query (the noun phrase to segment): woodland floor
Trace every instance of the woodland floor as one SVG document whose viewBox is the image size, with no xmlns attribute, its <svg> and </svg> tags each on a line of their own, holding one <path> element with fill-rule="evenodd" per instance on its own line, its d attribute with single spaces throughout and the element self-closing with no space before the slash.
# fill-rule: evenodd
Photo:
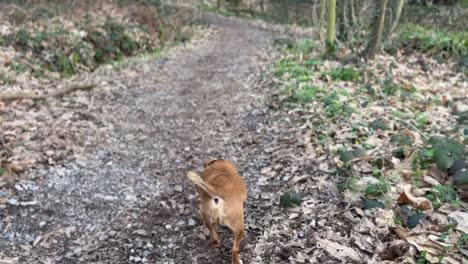
<svg viewBox="0 0 468 264">
<path fill-rule="evenodd" d="M 231 234 L 223 228 L 221 232 L 222 248 L 213 250 L 203 234 L 202 223 L 197 213 L 196 189 L 186 180 L 185 171 L 200 168 L 204 160 L 213 157 L 221 157 L 232 161 L 246 180 L 249 193 L 245 214 L 246 234 L 241 253 L 244 263 L 290 263 L 289 258 L 316 256 L 325 263 L 334 263 L 333 258 L 322 254 L 315 243 L 321 238 L 339 239 L 349 233 L 349 224 L 341 219 L 334 185 L 325 172 L 319 172 L 317 161 L 302 158 L 302 148 L 297 140 L 299 128 L 285 114 L 270 108 L 268 84 L 260 84 L 263 65 L 271 58 L 269 51 L 274 33 L 234 18 L 211 18 L 210 31 L 204 39 L 172 49 L 164 58 L 131 66 L 100 78 L 98 87 L 93 92 L 79 92 L 62 99 L 48 99 L 23 110 L 23 117 L 37 113 L 45 119 L 55 119 L 37 124 L 37 137 L 30 139 L 52 157 L 65 148 L 62 160 L 30 170 L 16 183 L 14 189 L 0 193 L 8 202 L 0 210 L 0 263 L 124 263 L 144 261 L 150 263 L 230 263 Z M 288 221 L 289 213 L 279 209 L 279 191 L 301 176 L 306 176 L 310 186 L 304 191 L 305 207 L 309 208 L 308 214 L 297 214 Z M 273 165 L 278 176 L 270 179 L 260 176 L 260 170 Z M 47 141 L 52 136 L 59 137 L 55 143 Z"/>
</svg>

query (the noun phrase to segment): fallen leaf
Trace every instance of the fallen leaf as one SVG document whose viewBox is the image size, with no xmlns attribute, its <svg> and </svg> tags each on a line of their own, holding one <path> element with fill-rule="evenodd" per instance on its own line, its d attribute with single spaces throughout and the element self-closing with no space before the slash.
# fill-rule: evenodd
<svg viewBox="0 0 468 264">
<path fill-rule="evenodd" d="M 431 202 L 426 198 L 422 197 L 417 197 L 413 196 L 410 192 L 411 188 L 411 184 L 406 184 L 403 188 L 403 192 L 402 192 L 397 200 L 397 202 L 411 205 L 414 207 L 423 211 L 431 212 L 433 211 L 433 207 Z"/>
<path fill-rule="evenodd" d="M 459 212 L 453 212 L 448 215 L 450 217 L 454 219 L 458 222 L 456 229 L 461 231 L 465 233 L 468 233 L 468 212 L 463 212 L 457 211 Z"/>
<path fill-rule="evenodd" d="M 424 182 L 425 182 L 432 186 L 439 186 L 440 184 L 437 180 L 429 176 L 424 176 L 423 178 Z"/>
<path fill-rule="evenodd" d="M 392 231 L 396 234 L 398 238 L 402 239 L 406 239 L 409 235 L 409 231 L 406 229 L 402 227 L 398 226 L 392 229 Z"/>
<path fill-rule="evenodd" d="M 329 254 L 331 256 L 340 260 L 344 261 L 348 258 L 350 258 L 355 261 L 359 261 L 358 262 L 362 260 L 360 255 L 353 249 L 349 247 L 340 244 L 326 239 L 319 239 L 317 242 L 317 246 L 326 250 Z"/>
</svg>

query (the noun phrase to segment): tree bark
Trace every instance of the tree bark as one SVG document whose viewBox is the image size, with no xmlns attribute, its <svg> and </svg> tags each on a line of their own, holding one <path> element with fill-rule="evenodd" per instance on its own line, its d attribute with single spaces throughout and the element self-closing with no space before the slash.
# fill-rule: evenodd
<svg viewBox="0 0 468 264">
<path fill-rule="evenodd" d="M 328 15 L 327 32 L 327 36 L 326 41 L 327 51 L 329 54 L 334 53 L 335 30 L 336 10 L 336 0 L 329 0 L 329 10 Z"/>
<path fill-rule="evenodd" d="M 320 11 L 319 29 L 319 37 L 321 41 L 323 40 L 323 36 L 322 33 L 324 24 L 326 7 L 326 0 L 321 0 Z"/>
<path fill-rule="evenodd" d="M 356 21 L 355 6 L 354 0 L 349 0 L 349 5 L 350 19 L 350 23 L 353 28 L 356 24 Z"/>
<path fill-rule="evenodd" d="M 344 1 L 340 4 L 342 4 L 341 9 L 341 15 L 340 32 L 340 36 L 343 40 L 348 41 L 350 38 L 349 16 L 349 11 L 348 9 L 349 1 Z"/>
<path fill-rule="evenodd" d="M 395 30 L 398 24 L 400 17 L 402 13 L 403 8 L 405 1 L 406 0 L 393 0 L 392 12 L 392 16 L 393 22 L 390 30 L 390 34 L 392 34 Z"/>
<path fill-rule="evenodd" d="M 376 54 L 380 51 L 382 40 L 382 34 L 384 26 L 386 9 L 388 0 L 378 0 L 378 2 L 372 23 L 374 26 L 371 33 L 366 51 L 367 59 L 374 59 Z"/>
</svg>

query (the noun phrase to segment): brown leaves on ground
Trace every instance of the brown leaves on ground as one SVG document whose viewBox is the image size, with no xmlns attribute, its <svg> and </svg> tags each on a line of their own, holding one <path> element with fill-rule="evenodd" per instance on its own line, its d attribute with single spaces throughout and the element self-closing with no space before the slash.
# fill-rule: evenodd
<svg viewBox="0 0 468 264">
<path fill-rule="evenodd" d="M 400 195 L 397 200 L 398 203 L 407 204 L 422 211 L 424 211 L 428 213 L 432 213 L 433 211 L 433 206 L 431 202 L 426 198 L 422 197 L 416 197 L 411 194 L 411 190 L 412 186 L 409 184 L 405 184 L 403 188 L 403 192 Z"/>
<path fill-rule="evenodd" d="M 352 233 L 354 241 L 372 241 L 376 249 L 360 243 L 359 249 L 374 253 L 378 247 L 381 258 L 390 261 L 412 261 L 425 253 L 427 261 L 434 262 L 437 256 L 446 256 L 450 263 L 462 263 L 465 244 L 464 232 L 455 228 L 456 224 L 444 208 L 451 203 L 456 205 L 455 211 L 461 213 L 467 210 L 468 206 L 457 193 L 457 188 L 450 186 L 452 182 L 450 173 L 438 167 L 433 161 L 437 159 L 445 166 L 450 163 L 450 150 L 447 158 L 441 151 L 427 144 L 431 135 L 442 135 L 455 140 L 458 148 L 466 138 L 463 134 L 463 126 L 457 122 L 457 109 L 467 109 L 465 91 L 468 86 L 462 72 L 458 72 L 451 61 L 441 63 L 426 55 L 418 54 L 409 56 L 398 53 L 394 56 L 384 55 L 366 65 L 360 63 L 343 65 L 339 60 L 321 60 L 322 49 L 317 48 L 304 52 L 311 46 L 308 41 L 297 41 L 296 47 L 288 48 L 276 65 L 274 81 L 277 85 L 280 104 L 290 109 L 290 113 L 301 113 L 303 121 L 303 143 L 307 157 L 316 158 L 318 153 L 333 153 L 334 164 L 327 164 L 328 170 L 334 171 L 343 177 L 344 202 L 355 208 L 353 213 L 345 213 L 357 232 Z M 383 242 L 378 237 L 388 237 L 394 242 Z M 427 68 L 420 67 L 415 61 L 424 61 Z M 374 236 L 367 234 L 362 230 L 369 230 Z"/>
</svg>

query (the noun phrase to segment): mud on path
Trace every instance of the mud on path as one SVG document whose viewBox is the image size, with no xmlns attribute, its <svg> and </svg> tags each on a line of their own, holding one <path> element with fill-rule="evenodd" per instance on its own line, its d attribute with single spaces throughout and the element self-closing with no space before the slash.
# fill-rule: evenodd
<svg viewBox="0 0 468 264">
<path fill-rule="evenodd" d="M 204 160 L 211 157 L 220 157 L 232 160 L 247 182 L 249 193 L 246 209 L 246 236 L 240 253 L 244 263 L 300 263 L 305 259 L 334 263 L 317 244 L 318 239 L 326 237 L 348 243 L 348 225 L 334 216 L 339 213 L 333 180 L 317 160 L 305 156 L 301 139 L 300 114 L 277 111 L 271 101 L 272 92 L 260 83 L 262 63 L 268 61 L 273 33 L 236 19 L 210 18 L 213 31 L 205 40 L 186 47 L 177 47 L 162 59 L 135 65 L 130 69 L 115 73 L 106 78 L 108 89 L 98 89 L 87 95 L 89 101 L 85 106 L 63 107 L 61 111 L 68 111 L 94 124 L 77 143 L 83 151 L 62 163 L 27 173 L 44 176 L 42 182 L 25 181 L 16 199 L 20 201 L 38 201 L 37 205 L 23 206 L 9 204 L 1 213 L 0 259 L 5 263 L 216 263 L 230 263 L 231 233 L 224 228 L 220 228 L 221 248 L 212 250 L 208 236 L 203 235 L 202 223 L 197 212 L 197 200 L 195 189 L 185 178 L 186 171 L 200 168 Z M 293 212 L 278 209 L 279 192 L 293 186 L 299 188 L 304 194 L 304 207 Z"/>
</svg>

